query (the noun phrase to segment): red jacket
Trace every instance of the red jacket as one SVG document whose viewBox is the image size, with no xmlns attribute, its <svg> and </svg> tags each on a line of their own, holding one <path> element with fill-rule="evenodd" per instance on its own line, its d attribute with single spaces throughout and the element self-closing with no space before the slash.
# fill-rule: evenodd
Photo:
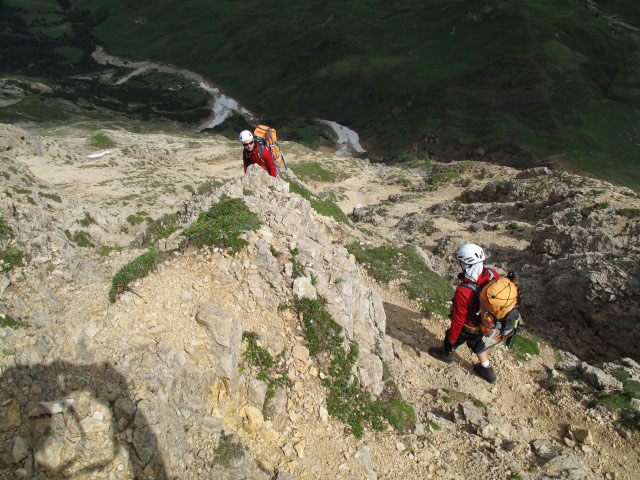
<svg viewBox="0 0 640 480">
<path fill-rule="evenodd" d="M 450 317 L 451 319 L 451 325 L 448 336 L 448 342 L 455 343 L 465 323 L 471 326 L 478 326 L 477 307 L 474 308 L 475 298 L 475 292 L 467 287 L 460 285 L 456 290 L 453 297 Z M 490 279 L 490 269 L 496 279 L 500 275 L 494 270 L 485 267 L 479 277 L 475 282 L 467 278 L 463 278 L 461 282 L 468 283 L 474 283 L 480 285 L 484 283 Z"/>
<path fill-rule="evenodd" d="M 243 151 L 244 173 L 251 164 L 258 164 L 273 177 L 276 177 L 276 167 L 271 153 L 268 148 L 262 147 L 262 159 L 259 152 L 260 148 L 259 145 L 254 142 L 254 147 L 249 153 L 245 148 Z"/>
</svg>

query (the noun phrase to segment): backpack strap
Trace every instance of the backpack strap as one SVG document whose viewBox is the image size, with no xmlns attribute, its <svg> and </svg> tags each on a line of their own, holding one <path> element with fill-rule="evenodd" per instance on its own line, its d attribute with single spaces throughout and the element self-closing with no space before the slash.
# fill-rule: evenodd
<svg viewBox="0 0 640 480">
<path fill-rule="evenodd" d="M 494 273 L 493 269 L 488 268 L 489 274 L 489 279 L 481 284 L 467 282 L 463 282 L 460 286 L 462 286 L 466 287 L 470 289 L 477 295 L 479 294 L 481 290 L 487 282 L 497 277 Z"/>
</svg>

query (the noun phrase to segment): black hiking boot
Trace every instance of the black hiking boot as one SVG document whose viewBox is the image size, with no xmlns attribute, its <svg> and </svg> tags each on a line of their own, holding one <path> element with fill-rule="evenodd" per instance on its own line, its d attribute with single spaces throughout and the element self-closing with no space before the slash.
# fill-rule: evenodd
<svg viewBox="0 0 640 480">
<path fill-rule="evenodd" d="M 454 359 L 453 356 L 453 352 L 446 354 L 443 347 L 430 347 L 428 350 L 429 355 L 448 364 L 452 363 Z"/>
<path fill-rule="evenodd" d="M 491 366 L 487 367 L 483 367 L 480 363 L 474 365 L 474 370 L 476 374 L 491 384 L 495 384 L 497 381 L 497 377 L 494 370 Z"/>
</svg>

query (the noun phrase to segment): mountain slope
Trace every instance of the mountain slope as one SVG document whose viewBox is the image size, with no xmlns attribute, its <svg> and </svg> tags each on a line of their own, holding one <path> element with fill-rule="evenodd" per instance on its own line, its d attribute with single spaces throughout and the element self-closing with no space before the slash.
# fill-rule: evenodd
<svg viewBox="0 0 640 480">
<path fill-rule="evenodd" d="M 215 135 L 187 139 L 173 134 L 136 135 L 122 130 L 102 131 L 117 144 L 109 155 L 89 160 L 88 133 L 72 127 L 39 136 L 2 124 L 1 198 L 2 234 L 10 227 L 12 246 L 24 250 L 23 262 L 0 274 L 3 349 L 0 356 L 0 478 L 85 474 L 95 478 L 195 478 L 354 479 L 561 477 L 632 479 L 640 467 L 638 393 L 640 374 L 637 355 L 638 267 L 640 201 L 631 190 L 590 179 L 538 169 L 521 171 L 479 162 L 390 166 L 318 152 L 287 142 L 283 145 L 295 173 L 273 180 L 257 167 L 242 175 L 239 146 Z M 411 293 L 434 294 L 416 283 L 414 261 L 436 276 L 435 271 L 453 281 L 457 265 L 450 255 L 461 241 L 480 241 L 497 269 L 519 268 L 527 329 L 512 352 L 500 347 L 490 351 L 500 382 L 492 387 L 472 374 L 473 355 L 464 347 L 456 352 L 456 363 L 446 366 L 425 353 L 440 342 L 449 321 Z M 294 297 L 326 296 L 328 313 L 343 327 L 344 339 L 358 343 L 360 355 L 349 380 L 371 394 L 389 395 L 390 382 L 413 407 L 415 424 L 398 430 L 366 428 L 358 440 L 329 403 L 328 358 L 314 355 L 304 322 L 309 312 L 290 309 Z M 218 246 L 199 249 L 183 245 L 182 229 L 224 199 L 243 202 L 263 222 L 259 229 L 241 235 L 247 244 L 235 254 Z M 132 281 L 110 304 L 108 294 L 113 275 L 151 247 L 166 253 L 162 262 L 146 276 Z M 146 222 L 141 207 L 153 218 L 173 213 L 175 227 L 161 233 L 157 222 Z M 339 222 L 319 212 L 334 200 L 351 216 Z M 260 368 L 254 358 L 267 359 L 270 354 L 275 369 Z M 168 178 L 193 187 L 167 191 Z M 260 350 L 251 350 L 243 331 L 253 335 Z M 98 248 L 76 240 L 80 229 Z M 370 252 L 366 262 L 357 266 L 362 249 Z M 287 378 L 268 393 L 278 374 Z M 392 255 L 374 255 L 383 244 Z M 206 186 L 200 190 L 194 182 L 198 176 Z"/>
<path fill-rule="evenodd" d="M 166 1 L 135 7 L 125 2 L 88 1 L 80 4 L 96 11 L 109 10 L 107 18 L 92 32 L 112 53 L 139 58 L 153 58 L 198 70 L 222 86 L 233 97 L 265 117 L 289 116 L 333 119 L 361 133 L 365 146 L 385 160 L 407 152 L 418 156 L 429 150 L 443 158 L 461 158 L 480 147 L 499 163 L 529 166 L 551 155 L 560 155 L 587 171 L 635 187 L 640 183 L 637 167 L 639 115 L 637 37 L 632 25 L 625 28 L 613 24 L 591 4 L 576 0 L 569 2 L 405 2 L 390 4 L 382 2 L 323 3 L 307 2 L 270 4 L 270 15 L 259 15 L 262 4 L 223 2 L 214 5 L 199 1 L 181 2 Z M 626 2 L 605 2 L 608 12 L 627 12 Z M 425 138 L 437 139 L 437 144 L 425 143 Z"/>
</svg>

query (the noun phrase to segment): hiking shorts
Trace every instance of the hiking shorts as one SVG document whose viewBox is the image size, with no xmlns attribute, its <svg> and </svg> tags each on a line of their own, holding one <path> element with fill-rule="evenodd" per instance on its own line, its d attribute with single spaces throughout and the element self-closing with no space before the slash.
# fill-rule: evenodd
<svg viewBox="0 0 640 480">
<path fill-rule="evenodd" d="M 473 352 L 477 354 L 483 350 L 485 346 L 482 334 L 473 334 L 469 332 L 464 329 L 462 329 L 456 341 L 453 345 L 454 349 L 465 343 Z M 444 338 L 448 338 L 449 331 L 447 331 Z"/>
</svg>

